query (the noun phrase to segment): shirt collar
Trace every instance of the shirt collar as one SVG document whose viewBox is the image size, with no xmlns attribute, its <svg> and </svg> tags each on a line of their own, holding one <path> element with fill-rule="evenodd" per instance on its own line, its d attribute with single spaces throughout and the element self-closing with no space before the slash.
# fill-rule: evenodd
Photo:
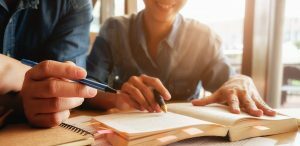
<svg viewBox="0 0 300 146">
<path fill-rule="evenodd" d="M 143 25 L 143 11 L 142 11 L 138 13 L 137 18 L 137 26 L 136 24 L 137 32 L 137 38 L 138 42 L 141 46 L 146 55 L 146 57 L 150 60 L 151 64 L 155 67 L 157 67 L 156 63 L 155 62 L 150 55 L 147 49 L 147 45 L 146 38 L 143 27 L 144 23 Z"/>
<path fill-rule="evenodd" d="M 6 9 L 8 11 L 9 10 L 7 5 L 5 1 L 6 0 L 0 0 L 0 5 Z"/>
<path fill-rule="evenodd" d="M 18 6 L 18 8 L 27 8 L 38 9 L 39 0 L 20 0 L 20 2 Z M 8 12 L 9 10 L 9 9 L 5 1 L 6 0 L 0 0 L 0 5 L 6 9 Z"/>
<path fill-rule="evenodd" d="M 172 26 L 171 32 L 169 34 L 161 43 L 166 42 L 171 49 L 176 49 L 176 39 L 178 35 L 176 34 L 180 31 L 180 27 L 182 22 L 182 17 L 179 13 L 176 17 Z M 137 34 L 138 38 L 137 38 L 140 43 L 145 51 L 147 52 L 147 49 L 146 38 L 143 26 L 143 11 L 139 13 L 137 17 Z"/>
<path fill-rule="evenodd" d="M 40 0 L 21 0 L 20 3 L 19 8 L 27 8 L 38 9 L 39 1 Z"/>
<path fill-rule="evenodd" d="M 144 50 L 146 52 L 148 52 L 147 49 L 146 37 L 144 32 L 143 25 L 144 25 L 143 22 L 143 11 L 139 13 L 138 12 L 137 19 L 137 37 L 138 41 Z M 147 53 L 145 54 L 147 54 L 147 57 L 149 57 Z"/>
<path fill-rule="evenodd" d="M 182 18 L 180 14 L 178 14 L 175 19 L 173 23 L 171 31 L 165 40 L 170 47 L 171 48 L 177 49 L 175 48 L 177 48 L 175 42 L 176 44 L 176 38 L 178 37 L 178 33 L 180 30 L 180 29 Z"/>
<path fill-rule="evenodd" d="M 176 39 L 181 36 L 178 36 L 178 32 L 180 31 L 180 27 L 182 27 L 182 17 L 179 13 L 179 15 L 177 15 L 173 23 L 171 32 L 169 34 L 165 39 L 161 41 L 158 47 L 159 47 L 157 53 L 158 51 L 158 57 L 161 51 L 162 47 L 163 46 L 167 46 L 167 50 L 168 49 L 170 54 L 176 53 L 178 50 L 178 48 L 179 50 Z M 143 11 L 142 11 L 138 13 L 136 22 L 137 34 L 136 33 L 137 38 L 136 38 L 138 42 L 141 46 L 147 57 L 150 61 L 153 66 L 156 67 L 157 67 L 157 65 L 150 55 L 147 49 L 147 45 L 145 33 L 143 26 Z"/>
</svg>

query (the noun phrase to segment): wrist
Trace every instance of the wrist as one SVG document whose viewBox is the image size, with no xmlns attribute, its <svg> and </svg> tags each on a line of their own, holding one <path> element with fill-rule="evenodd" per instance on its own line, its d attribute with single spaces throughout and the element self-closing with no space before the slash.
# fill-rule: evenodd
<svg viewBox="0 0 300 146">
<path fill-rule="evenodd" d="M 115 94 L 115 98 L 113 102 L 114 103 L 114 107 L 120 110 L 126 110 L 130 109 L 130 107 L 127 103 L 123 98 L 124 98 L 124 93 L 123 93 L 120 91 L 119 90 L 117 94 Z"/>
<path fill-rule="evenodd" d="M 100 110 L 107 109 L 105 110 L 112 108 L 116 107 L 115 106 L 115 103 L 117 99 L 117 94 L 109 93 L 101 91 L 98 91 L 97 95 L 95 97 L 91 98 L 86 98 L 84 102 L 86 108 L 87 107 L 95 109 L 102 109 Z"/>
<path fill-rule="evenodd" d="M 13 74 L 16 81 L 13 87 L 14 87 L 12 91 L 14 92 L 18 92 L 21 91 L 25 77 L 26 72 L 32 67 L 30 67 L 20 63 L 18 60 L 17 62 L 13 63 L 9 66 L 11 74 Z"/>
</svg>

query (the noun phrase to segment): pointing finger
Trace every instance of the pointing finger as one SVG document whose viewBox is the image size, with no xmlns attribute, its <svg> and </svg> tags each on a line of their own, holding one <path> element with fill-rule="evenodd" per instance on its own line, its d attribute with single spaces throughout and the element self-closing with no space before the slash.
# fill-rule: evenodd
<svg viewBox="0 0 300 146">
<path fill-rule="evenodd" d="M 215 96 L 209 96 L 204 98 L 198 99 L 196 99 L 192 100 L 192 104 L 195 106 L 202 106 L 214 103 L 218 102 L 217 101 L 217 100 Z"/>
<path fill-rule="evenodd" d="M 52 77 L 60 78 L 73 79 L 81 79 L 85 78 L 87 74 L 85 70 L 77 66 L 75 66 L 69 63 L 63 63 L 55 61 L 48 60 L 40 63 L 31 69 L 26 73 L 26 76 L 33 80 L 41 80 Z"/>
</svg>

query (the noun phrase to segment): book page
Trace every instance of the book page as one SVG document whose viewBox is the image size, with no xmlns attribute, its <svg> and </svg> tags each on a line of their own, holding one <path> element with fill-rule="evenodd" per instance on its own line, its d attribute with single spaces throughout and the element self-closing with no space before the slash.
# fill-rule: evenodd
<svg viewBox="0 0 300 146">
<path fill-rule="evenodd" d="M 131 112 L 121 113 L 100 116 L 94 117 L 94 119 L 119 132 L 121 132 L 125 133 L 129 135 L 139 134 L 153 132 L 166 131 L 178 128 L 180 128 L 198 125 L 210 125 L 214 123 L 212 123 L 204 121 L 190 117 L 169 112 L 165 113 L 152 113 L 136 111 Z"/>
<path fill-rule="evenodd" d="M 282 109 L 276 109 L 277 112 L 284 115 L 292 117 L 297 119 L 298 123 L 298 126 L 300 126 L 300 108 L 286 108 Z"/>
<path fill-rule="evenodd" d="M 205 146 L 274 146 L 277 142 L 278 141 L 268 138 L 260 137 L 252 138 L 244 140 L 234 142 L 230 142 L 224 138 L 220 137 L 196 137 L 198 138 L 194 138 L 181 141 L 168 145 L 169 146 L 187 146 L 185 145 L 192 146 L 200 146 L 198 145 Z"/>
<path fill-rule="evenodd" d="M 213 104 L 205 106 L 193 106 L 192 103 L 175 103 L 171 104 L 168 104 L 168 107 L 169 111 L 177 113 L 207 121 L 224 125 L 233 125 L 234 123 L 244 119 L 254 119 L 273 120 L 277 120 L 290 119 L 290 117 L 285 116 L 281 115 L 277 115 L 273 117 L 265 116 L 259 117 L 255 117 L 243 112 L 240 114 L 236 114 L 230 113 L 227 106 L 219 104 Z"/>
</svg>

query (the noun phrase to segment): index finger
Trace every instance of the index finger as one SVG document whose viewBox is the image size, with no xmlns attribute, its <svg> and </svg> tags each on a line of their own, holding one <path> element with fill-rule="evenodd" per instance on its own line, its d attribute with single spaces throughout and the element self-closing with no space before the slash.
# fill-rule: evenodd
<svg viewBox="0 0 300 146">
<path fill-rule="evenodd" d="M 26 73 L 26 77 L 27 75 L 30 79 L 37 80 L 41 80 L 52 77 L 60 78 L 73 79 L 82 79 L 86 77 L 87 73 L 85 70 L 80 67 L 67 63 L 63 63 L 55 61 L 47 60 L 48 61 L 44 61 L 35 66 Z"/>
<path fill-rule="evenodd" d="M 252 98 L 256 104 L 259 109 L 263 110 L 263 113 L 266 115 L 270 116 L 274 116 L 276 115 L 276 111 L 274 110 L 266 104 L 259 94 L 258 92 L 254 92 L 254 95 L 253 93 Z"/>
<path fill-rule="evenodd" d="M 217 103 L 218 99 L 217 101 L 217 97 L 213 96 L 207 96 L 209 97 L 205 97 L 200 99 L 196 99 L 192 100 L 192 104 L 195 106 L 203 106 L 214 103 Z"/>
<path fill-rule="evenodd" d="M 97 94 L 97 90 L 93 88 L 74 82 L 70 82 L 56 79 L 49 79 L 47 80 L 39 81 L 33 82 L 35 83 L 30 84 L 30 89 L 35 89 L 36 91 L 30 93 L 32 97 L 46 98 L 53 97 L 82 97 L 86 98 L 93 97 Z"/>
<path fill-rule="evenodd" d="M 162 96 L 165 100 L 170 100 L 171 98 L 171 96 L 169 92 L 164 86 L 161 81 L 157 78 L 152 77 L 145 75 L 141 75 L 142 81 L 147 85 L 152 87 L 158 91 Z"/>
</svg>

